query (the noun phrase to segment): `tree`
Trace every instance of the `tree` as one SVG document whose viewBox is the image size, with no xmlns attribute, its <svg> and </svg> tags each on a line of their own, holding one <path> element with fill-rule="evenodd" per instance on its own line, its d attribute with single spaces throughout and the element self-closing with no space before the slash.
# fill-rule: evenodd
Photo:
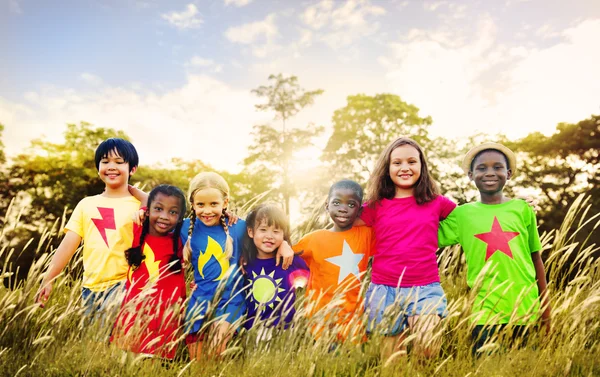
<svg viewBox="0 0 600 377">
<path fill-rule="evenodd" d="M 306 91 L 300 87 L 296 76 L 285 77 L 281 74 L 268 76 L 272 85 L 258 87 L 251 92 L 262 98 L 266 99 L 266 103 L 255 105 L 256 109 L 263 111 L 274 111 L 276 120 L 281 121 L 281 132 L 270 125 L 255 125 L 253 130 L 254 142 L 249 148 L 249 156 L 243 160 L 244 166 L 251 167 L 255 183 L 259 180 L 263 182 L 259 189 L 275 189 L 277 195 L 281 195 L 286 213 L 289 216 L 289 201 L 294 192 L 289 176 L 289 164 L 294 152 L 294 146 L 306 147 L 310 145 L 313 138 L 323 132 L 323 127 L 318 127 L 310 124 L 304 129 L 286 129 L 288 120 L 304 108 L 314 103 L 315 98 L 323 93 L 321 89 Z M 283 178 L 280 183 L 273 179 L 279 175 Z M 253 191 L 256 187 L 249 186 L 249 191 Z M 279 183 L 279 187 L 275 186 Z"/>
<path fill-rule="evenodd" d="M 600 209 L 600 179 L 598 175 L 600 168 L 599 158 L 600 142 L 600 115 L 594 115 L 575 124 L 563 123 L 558 124 L 555 133 L 549 137 L 538 132 L 532 133 L 517 141 L 508 144 L 513 150 L 518 152 L 518 157 L 523 161 L 519 164 L 520 170 L 516 178 L 523 186 L 536 188 L 541 194 L 541 210 L 538 215 L 542 229 L 546 230 L 557 229 L 562 222 L 569 206 L 579 194 L 587 192 L 591 197 L 592 213 L 597 213 Z"/>
<path fill-rule="evenodd" d="M 335 111 L 332 118 L 333 128 L 333 133 L 329 139 L 321 158 L 330 168 L 330 178 L 337 178 L 342 176 L 362 182 L 366 181 L 377 157 L 389 142 L 402 135 L 410 137 L 416 141 L 425 148 L 430 141 L 428 134 L 428 128 L 432 122 L 431 117 L 421 117 L 416 106 L 405 103 L 399 96 L 392 94 L 377 94 L 373 96 L 360 94 L 347 96 L 347 105 Z"/>
</svg>

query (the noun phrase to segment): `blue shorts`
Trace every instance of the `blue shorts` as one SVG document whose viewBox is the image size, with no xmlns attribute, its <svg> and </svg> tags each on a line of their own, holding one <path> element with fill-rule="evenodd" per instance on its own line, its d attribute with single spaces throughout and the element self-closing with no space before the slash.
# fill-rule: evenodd
<svg viewBox="0 0 600 377">
<path fill-rule="evenodd" d="M 365 310 L 368 316 L 367 331 L 369 333 L 377 332 L 384 335 L 390 336 L 394 336 L 399 334 L 407 328 L 408 324 L 408 317 L 419 315 L 426 315 L 435 314 L 443 318 L 447 315 L 447 302 L 445 294 L 439 282 L 435 282 L 427 285 L 410 287 L 400 287 L 400 288 L 370 283 L 366 293 Z"/>
<path fill-rule="evenodd" d="M 125 282 L 123 281 L 112 286 L 103 291 L 96 292 L 84 287 L 81 294 L 84 310 L 84 318 L 91 320 L 99 320 L 104 325 L 106 320 L 112 320 L 113 316 L 117 314 L 123 299 L 125 291 Z"/>
</svg>

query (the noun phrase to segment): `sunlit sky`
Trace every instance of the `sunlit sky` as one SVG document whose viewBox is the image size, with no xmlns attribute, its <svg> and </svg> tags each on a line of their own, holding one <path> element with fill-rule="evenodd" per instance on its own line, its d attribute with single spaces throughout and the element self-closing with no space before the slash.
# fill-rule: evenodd
<svg viewBox="0 0 600 377">
<path fill-rule="evenodd" d="M 490 133 L 504 132 L 515 138 L 533 131 L 552 132 L 558 122 L 576 122 L 600 111 L 600 0 L 506 0 L 438 1 L 348 0 L 327 1 L 225 0 L 178 1 L 138 0 L 67 1 L 0 0 L 0 122 L 6 126 L 2 139 L 10 156 L 20 152 L 34 137 L 61 142 L 67 123 L 89 122 L 95 125 L 125 130 L 139 150 L 142 165 L 168 161 L 173 157 L 202 160 L 218 169 L 237 170 L 251 140 L 252 125 L 272 119 L 273 114 L 257 112 L 253 107 L 260 100 L 249 91 L 266 83 L 269 73 L 295 74 L 305 89 L 325 89 L 325 93 L 290 123 L 299 128 L 311 121 L 326 127 L 327 132 L 317 143 L 322 148 L 331 132 L 332 111 L 345 105 L 348 94 L 393 92 L 434 118 L 433 135 L 458 138 L 479 131 Z M 306 155 L 307 159 L 318 158 L 318 152 Z"/>
</svg>

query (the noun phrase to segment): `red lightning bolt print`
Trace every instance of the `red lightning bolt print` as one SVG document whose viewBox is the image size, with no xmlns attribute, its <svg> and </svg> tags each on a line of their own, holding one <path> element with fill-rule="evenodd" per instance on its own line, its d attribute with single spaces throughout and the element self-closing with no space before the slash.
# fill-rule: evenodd
<svg viewBox="0 0 600 377">
<path fill-rule="evenodd" d="M 114 217 L 114 208 L 109 208 L 97 207 L 101 217 L 100 219 L 92 219 L 97 228 L 106 244 L 108 248 L 109 245 L 106 233 L 106 229 L 116 230 L 116 227 Z"/>
</svg>

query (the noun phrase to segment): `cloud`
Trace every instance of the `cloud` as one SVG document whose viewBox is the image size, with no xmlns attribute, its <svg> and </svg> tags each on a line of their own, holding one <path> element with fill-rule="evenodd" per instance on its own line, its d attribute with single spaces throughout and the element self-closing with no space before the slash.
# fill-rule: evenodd
<svg viewBox="0 0 600 377">
<path fill-rule="evenodd" d="M 12 13 L 17 14 L 21 14 L 23 13 L 22 9 L 19 4 L 21 0 L 10 0 L 8 1 L 9 11 Z"/>
<path fill-rule="evenodd" d="M 181 30 L 186 29 L 194 28 L 198 28 L 203 22 L 198 13 L 197 7 L 193 4 L 188 4 L 185 10 L 181 12 L 173 12 L 162 14 L 162 18 L 168 21 L 172 25 Z"/>
<path fill-rule="evenodd" d="M 479 23 L 476 32 L 460 31 L 477 37 L 454 35 L 454 31 L 445 29 L 429 32 L 420 30 L 409 33 L 409 37 L 390 45 L 391 54 L 379 57 L 379 61 L 387 71 L 386 76 L 392 90 L 405 100 L 421 108 L 421 114 L 432 115 L 434 122 L 433 131 L 439 135 L 451 137 L 472 135 L 476 130 L 491 134 L 503 131 L 512 137 L 520 137 L 536 130 L 553 131 L 558 122 L 577 122 L 598 111 L 600 103 L 600 72 L 593 63 L 600 60 L 600 52 L 595 46 L 600 35 L 600 20 L 582 22 L 560 33 L 560 42 L 544 48 L 517 45 L 509 46 L 498 42 L 496 25 L 490 16 L 485 16 Z"/>
<path fill-rule="evenodd" d="M 257 57 L 263 58 L 280 48 L 274 41 L 279 34 L 278 29 L 275 23 L 275 14 L 271 13 L 262 21 L 253 22 L 234 27 L 228 28 L 225 32 L 225 37 L 232 42 L 251 46 L 253 54 Z"/>
<path fill-rule="evenodd" d="M 232 4 L 236 6 L 237 7 L 242 7 L 247 5 L 251 3 L 253 1 L 251 0 L 224 0 L 225 5 L 228 6 Z"/>
<path fill-rule="evenodd" d="M 371 17 L 380 16 L 386 13 L 385 9 L 379 6 L 371 5 L 369 0 L 349 0 L 339 3 L 332 0 L 323 0 L 318 3 L 307 7 L 300 17 L 304 24 L 315 31 L 321 41 L 335 49 L 348 46 L 360 38 L 371 35 L 377 31 L 379 27 L 378 23 L 372 21 Z"/>
<path fill-rule="evenodd" d="M 96 86 L 102 84 L 102 79 L 90 73 L 85 72 L 80 75 L 80 79 L 89 84 Z"/>
<path fill-rule="evenodd" d="M 26 94 L 22 102 L 12 102 L 0 97 L 0 118 L 6 127 L 3 137 L 7 154 L 13 155 L 22 151 L 32 138 L 46 135 L 46 140 L 62 142 L 66 124 L 86 121 L 100 127 L 108 127 L 124 130 L 132 139 L 140 155 L 142 166 L 158 162 L 168 162 L 173 156 L 188 160 L 199 159 L 218 169 L 234 169 L 245 155 L 252 124 L 270 121 L 271 114 L 256 112 L 254 105 L 258 100 L 247 89 L 238 89 L 205 75 L 189 75 L 183 86 L 161 93 L 145 90 L 120 87 L 108 87 L 77 90 L 67 88 L 47 87 Z"/>
<path fill-rule="evenodd" d="M 209 69 L 213 72 L 217 73 L 222 72 L 222 64 L 217 64 L 211 59 L 206 59 L 198 56 L 194 56 L 187 62 L 184 65 L 189 68 L 194 68 Z"/>
</svg>

